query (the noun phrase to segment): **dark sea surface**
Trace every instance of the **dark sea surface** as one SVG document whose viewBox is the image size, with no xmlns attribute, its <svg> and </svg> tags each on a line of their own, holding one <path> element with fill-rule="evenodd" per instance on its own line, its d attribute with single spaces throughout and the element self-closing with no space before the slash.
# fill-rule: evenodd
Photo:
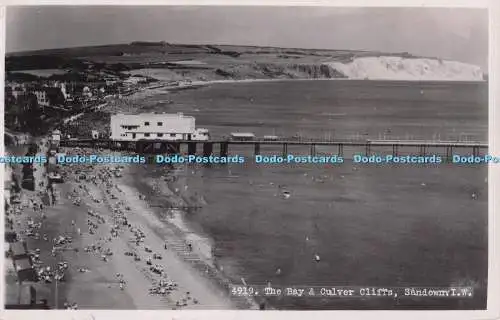
<svg viewBox="0 0 500 320">
<path fill-rule="evenodd" d="M 487 167 L 483 165 L 460 166 L 455 164 L 417 165 L 359 165 L 347 159 L 343 164 L 261 165 L 252 163 L 253 147 L 230 147 L 230 153 L 249 157 L 243 165 L 213 166 L 208 167 L 192 166 L 186 169 L 185 181 L 190 191 L 203 195 L 207 204 L 200 209 L 185 216 L 191 228 L 212 239 L 218 264 L 223 266 L 225 274 L 239 284 L 243 277 L 247 284 L 282 286 L 438 287 L 461 286 L 474 286 L 474 297 L 465 299 L 436 298 L 395 300 L 391 298 L 355 299 L 349 298 L 274 298 L 267 301 L 273 307 L 291 309 L 382 309 L 387 308 L 482 309 L 486 308 L 487 272 Z M 208 128 L 214 136 L 223 136 L 235 131 L 252 132 L 259 136 L 270 134 L 319 138 L 476 140 L 487 141 L 488 111 L 487 83 L 432 83 L 356 81 L 295 81 L 287 82 L 221 84 L 145 98 L 142 111 L 182 112 L 196 117 L 197 126 Z M 309 148 L 288 148 L 290 153 L 308 155 Z M 264 154 L 282 153 L 269 147 L 261 149 Z M 283 198 L 283 190 L 290 191 L 290 199 Z M 324 148 L 318 152 L 333 153 L 337 151 Z M 322 258 L 319 263 L 313 259 L 316 254 Z M 164 100 L 174 100 L 173 104 L 165 104 Z"/>
</svg>

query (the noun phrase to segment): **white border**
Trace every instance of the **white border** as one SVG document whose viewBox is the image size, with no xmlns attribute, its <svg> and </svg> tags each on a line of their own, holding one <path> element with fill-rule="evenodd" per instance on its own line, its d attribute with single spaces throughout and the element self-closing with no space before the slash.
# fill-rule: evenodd
<svg viewBox="0 0 500 320">
<path fill-rule="evenodd" d="M 132 319 L 136 318 L 149 319 L 189 319 L 210 318 L 219 320 L 228 319 L 253 319 L 257 317 L 264 319 L 301 319 L 308 317 L 329 319 L 342 317 L 352 319 L 426 319 L 500 319 L 500 284 L 499 245 L 500 239 L 498 232 L 500 219 L 496 218 L 500 200 L 498 184 L 500 173 L 499 167 L 490 165 L 489 175 L 489 215 L 488 219 L 489 237 L 488 310 L 484 311 L 298 311 L 149 311 L 0 311 L 0 319 L 31 319 L 35 317 L 55 319 Z M 145 5 L 245 5 L 288 6 L 292 5 L 309 6 L 384 7 L 475 7 L 490 8 L 489 47 L 489 132 L 490 154 L 500 155 L 500 148 L 497 137 L 500 137 L 500 128 L 494 126 L 498 119 L 497 104 L 497 95 L 500 90 L 500 84 L 495 71 L 499 70 L 498 41 L 498 34 L 500 30 L 500 0 L 357 0 L 326 0 L 320 1 L 258 0 L 183 0 L 164 1 L 152 0 L 139 1 L 135 0 L 75 0 L 71 1 L 51 0 L 1 0 L 3 5 Z M 4 59 L 0 60 L 0 107 L 2 115 L 0 117 L 0 137 L 4 132 Z M 4 40 L 0 44 L 0 55 L 5 56 L 5 7 L 0 7 L 0 38 Z M 4 304 L 3 277 L 0 275 L 0 309 Z M 0 187 L 4 184 L 4 169 L 1 165 L 0 174 Z M 0 201 L 1 221 L 3 221 L 3 195 Z M 4 223 L 0 223 L 0 234 L 4 234 Z M 1 263 L 0 270 L 3 275 L 3 262 Z M 2 239 L 0 245 L 3 249 L 4 243 Z M 1 145 L 0 154 L 4 153 Z"/>
<path fill-rule="evenodd" d="M 4 155 L 5 151 L 4 140 L 4 114 L 5 116 L 4 107 L 4 88 L 5 66 L 5 59 L 1 59 L 0 62 L 0 137 L 2 137 L 2 141 L 0 143 L 0 155 Z M 0 281 L 0 308 L 4 308 L 5 303 L 4 302 L 5 297 L 4 282 L 5 278 L 4 267 L 4 261 L 3 252 L 5 252 L 4 247 L 5 244 L 3 239 L 0 239 L 0 247 L 2 250 L 2 256 L 0 260 Z M 5 7 L 0 7 L 0 39 L 4 39 L 0 44 L 0 56 L 4 58 L 5 54 L 5 17 L 6 11 Z M 2 192 L 0 199 L 0 213 L 1 211 L 0 220 L 0 234 L 3 238 L 5 233 L 5 223 L 4 225 L 5 217 L 4 212 L 5 200 Z M 4 190 L 4 179 L 5 165 L 0 165 L 0 182 L 1 190 Z"/>
<path fill-rule="evenodd" d="M 257 6 L 331 6 L 354 7 L 418 7 L 422 6 L 429 7 L 468 7 L 485 8 L 495 3 L 495 0 L 146 0 L 142 1 L 138 0 L 75 0 L 71 1 L 65 0 L 3 0 L 2 5 L 103 5 L 181 5 L 206 5 Z"/>
</svg>

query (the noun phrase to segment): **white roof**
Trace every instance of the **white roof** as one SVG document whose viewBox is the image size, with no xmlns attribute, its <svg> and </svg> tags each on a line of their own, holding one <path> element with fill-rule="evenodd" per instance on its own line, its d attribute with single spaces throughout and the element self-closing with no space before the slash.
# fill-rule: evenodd
<svg viewBox="0 0 500 320">
<path fill-rule="evenodd" d="M 182 113 L 178 112 L 180 113 L 145 113 L 133 114 L 129 113 L 125 114 L 126 113 L 121 113 L 113 114 L 112 117 L 161 117 L 172 117 L 176 118 L 180 117 L 189 118 L 194 118 L 191 116 L 187 116 Z"/>
<path fill-rule="evenodd" d="M 252 133 L 248 133 L 236 132 L 235 133 L 231 133 L 231 136 L 238 137 L 252 137 L 256 136 Z"/>
</svg>

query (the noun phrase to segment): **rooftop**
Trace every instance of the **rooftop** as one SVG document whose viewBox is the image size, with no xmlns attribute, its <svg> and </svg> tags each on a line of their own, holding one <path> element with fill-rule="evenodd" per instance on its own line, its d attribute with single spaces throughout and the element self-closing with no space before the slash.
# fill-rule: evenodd
<svg viewBox="0 0 500 320">
<path fill-rule="evenodd" d="M 231 132 L 231 136 L 238 137 L 254 137 L 255 135 L 254 133 L 236 132 L 232 133 Z"/>
<path fill-rule="evenodd" d="M 157 112 L 153 113 L 144 113 L 134 114 L 122 113 L 118 113 L 111 116 L 126 117 L 147 117 L 157 115 L 159 115 L 167 117 L 193 117 L 191 116 L 187 116 L 182 113 L 168 113 L 162 112 L 164 113 Z"/>
<path fill-rule="evenodd" d="M 26 259 L 19 259 L 14 261 L 16 268 L 18 271 L 27 269 L 31 269 L 32 267 L 32 266 L 31 262 L 29 258 L 24 258 Z"/>
</svg>

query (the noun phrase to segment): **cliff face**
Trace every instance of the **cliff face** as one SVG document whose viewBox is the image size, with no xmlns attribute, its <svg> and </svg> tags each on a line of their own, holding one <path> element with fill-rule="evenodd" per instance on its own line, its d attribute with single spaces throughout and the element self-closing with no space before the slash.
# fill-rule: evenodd
<svg viewBox="0 0 500 320">
<path fill-rule="evenodd" d="M 357 58 L 352 61 L 347 63 L 337 62 L 329 62 L 324 64 L 351 79 L 384 80 L 402 80 L 425 81 L 480 81 L 484 79 L 484 75 L 480 67 L 459 62 L 419 58 L 407 58 L 382 56 L 380 57 L 367 57 Z"/>
<path fill-rule="evenodd" d="M 421 58 L 408 58 L 393 56 L 381 56 L 379 57 L 364 57 L 354 58 L 347 61 L 338 61 L 311 63 L 259 63 L 235 65 L 217 70 L 216 74 L 225 78 L 234 79 L 260 79 L 264 78 L 275 79 L 285 78 L 292 79 L 329 79 L 338 78 L 368 80 L 395 80 L 418 81 L 482 81 L 485 77 L 480 67 L 460 62 Z"/>
<path fill-rule="evenodd" d="M 254 63 L 252 64 L 246 64 L 236 65 L 229 67 L 217 69 L 215 73 L 218 75 L 228 79 L 291 79 L 314 79 L 337 78 L 346 78 L 343 74 L 332 68 L 327 65 L 316 63 L 262 63 Z"/>
</svg>

